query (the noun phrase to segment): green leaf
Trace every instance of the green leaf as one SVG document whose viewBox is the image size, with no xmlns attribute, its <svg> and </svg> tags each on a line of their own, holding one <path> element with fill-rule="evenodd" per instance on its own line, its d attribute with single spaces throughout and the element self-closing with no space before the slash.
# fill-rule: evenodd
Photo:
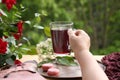
<svg viewBox="0 0 120 80">
<path fill-rule="evenodd" d="M 26 54 L 32 55 L 36 55 L 37 54 L 36 49 L 35 47 L 30 47 L 26 52 Z"/>
<path fill-rule="evenodd" d="M 41 22 L 41 18 L 40 15 L 42 14 L 36 13 L 35 14 L 35 22 L 36 24 Z"/>
<path fill-rule="evenodd" d="M 8 36 L 7 41 L 11 43 L 15 46 L 16 46 L 16 42 L 14 37 L 9 37 Z"/>
<path fill-rule="evenodd" d="M 45 36 L 51 37 L 50 28 L 51 27 L 44 27 L 44 33 L 47 35 Z"/>
<path fill-rule="evenodd" d="M 31 21 L 27 20 L 29 21 L 24 21 L 25 23 L 30 25 L 31 23 Z"/>
<path fill-rule="evenodd" d="M 50 63 L 54 63 L 66 66 L 75 66 L 79 64 L 75 61 L 74 57 L 70 56 L 58 56 L 54 59 L 47 58 L 43 60 L 43 61 L 38 63 L 38 67 L 41 67 L 43 65 L 41 64 Z"/>
<path fill-rule="evenodd" d="M 20 53 L 18 53 L 18 58 L 21 59 L 22 58 L 22 54 Z"/>
<path fill-rule="evenodd" d="M 6 59 L 7 64 L 12 65 L 14 65 L 14 60 L 11 59 L 11 58 L 7 58 L 9 59 Z"/>
<path fill-rule="evenodd" d="M 12 55 L 11 58 L 12 60 L 16 60 L 16 56 L 14 55 Z"/>
<path fill-rule="evenodd" d="M 31 45 L 30 41 L 28 41 L 30 40 L 25 37 L 23 37 L 23 40 L 27 41 L 28 45 Z"/>
<path fill-rule="evenodd" d="M 37 13 L 35 13 L 35 17 L 40 17 L 41 14 Z"/>
<path fill-rule="evenodd" d="M 7 17 L 8 15 L 1 9 L 0 8 L 0 13 L 5 16 Z"/>
<path fill-rule="evenodd" d="M 41 62 L 38 63 L 38 67 L 39 67 L 43 66 L 41 65 L 47 63 L 51 63 L 56 60 L 48 58 L 47 58 L 45 59 Z"/>
<path fill-rule="evenodd" d="M 80 3 L 83 5 L 88 1 L 86 0 L 80 0 Z"/>
<path fill-rule="evenodd" d="M 57 63 L 63 65 L 70 66 L 74 66 L 78 64 L 76 63 L 74 57 L 70 56 L 60 56 L 56 57 L 57 59 Z"/>
<path fill-rule="evenodd" d="M 44 29 L 44 27 L 36 24 L 37 25 L 32 26 L 38 29 Z"/>
<path fill-rule="evenodd" d="M 42 15 L 47 16 L 48 15 L 46 11 L 44 10 L 42 10 Z"/>
</svg>

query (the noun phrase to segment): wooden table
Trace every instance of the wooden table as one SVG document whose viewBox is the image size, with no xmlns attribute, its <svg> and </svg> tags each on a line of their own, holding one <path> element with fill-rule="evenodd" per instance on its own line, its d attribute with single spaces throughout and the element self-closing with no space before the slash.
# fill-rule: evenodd
<svg viewBox="0 0 120 80">
<path fill-rule="evenodd" d="M 23 55 L 23 59 L 22 57 L 21 61 L 24 62 L 28 60 L 37 60 L 35 61 L 39 62 L 39 59 L 37 55 Z M 95 59 L 100 61 L 101 59 L 104 55 L 94 55 Z M 48 80 L 62 80 L 60 79 L 49 79 L 45 78 Z M 61 79 L 64 80 L 75 80 L 73 79 Z M 81 80 L 79 79 L 74 79 L 77 80 Z"/>
<path fill-rule="evenodd" d="M 37 55 L 23 55 L 23 58 L 20 60 L 24 62 L 24 61 L 31 60 L 37 60 L 35 61 L 39 62 L 39 59 Z M 101 60 L 101 58 L 105 55 L 94 55 L 95 59 L 97 60 Z"/>
</svg>

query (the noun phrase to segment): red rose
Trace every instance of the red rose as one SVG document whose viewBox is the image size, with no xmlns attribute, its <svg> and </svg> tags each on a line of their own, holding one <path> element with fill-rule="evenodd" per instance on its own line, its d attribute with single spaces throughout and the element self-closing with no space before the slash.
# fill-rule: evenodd
<svg viewBox="0 0 120 80">
<path fill-rule="evenodd" d="M 17 24 L 18 29 L 18 33 L 22 33 L 23 29 L 23 21 L 19 21 Z"/>
<path fill-rule="evenodd" d="M 19 40 L 21 36 L 21 34 L 20 33 L 17 33 L 13 34 L 13 35 L 16 40 Z"/>
<path fill-rule="evenodd" d="M 6 0 L 2 0 L 2 3 L 6 3 Z"/>
<path fill-rule="evenodd" d="M 15 60 L 14 63 L 15 65 L 20 66 L 22 65 L 22 62 L 19 60 Z"/>
<path fill-rule="evenodd" d="M 6 4 L 6 6 L 8 10 L 9 11 L 10 11 L 14 4 L 15 5 L 16 4 L 16 0 L 2 0 L 2 3 Z"/>
<path fill-rule="evenodd" d="M 9 44 L 5 41 L 3 41 L 0 37 L 0 54 L 5 54 L 5 53 L 7 50 L 7 44 Z"/>
<path fill-rule="evenodd" d="M 17 27 L 18 29 L 17 33 L 13 34 L 14 38 L 17 40 L 19 40 L 22 35 L 23 27 L 23 21 L 19 21 L 17 24 Z"/>
</svg>

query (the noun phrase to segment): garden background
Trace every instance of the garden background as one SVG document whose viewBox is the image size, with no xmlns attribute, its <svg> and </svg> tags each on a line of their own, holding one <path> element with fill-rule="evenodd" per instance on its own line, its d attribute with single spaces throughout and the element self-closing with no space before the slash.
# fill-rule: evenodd
<svg viewBox="0 0 120 80">
<path fill-rule="evenodd" d="M 31 54 L 35 54 L 36 52 L 36 44 L 37 44 L 41 41 L 45 40 L 48 37 L 50 37 L 49 32 L 49 23 L 52 21 L 73 21 L 74 23 L 74 28 L 78 29 L 82 29 L 84 30 L 90 35 L 91 39 L 91 50 L 93 54 L 101 55 L 108 54 L 114 52 L 120 52 L 120 4 L 120 0 L 17 0 L 21 2 L 23 2 L 22 3 L 26 9 L 25 13 L 22 14 L 23 18 L 23 20 L 29 20 L 32 22 L 28 25 L 29 24 L 24 24 L 24 36 L 28 38 L 31 44 L 29 46 L 27 45 L 31 50 L 28 52 L 27 53 Z"/>
</svg>

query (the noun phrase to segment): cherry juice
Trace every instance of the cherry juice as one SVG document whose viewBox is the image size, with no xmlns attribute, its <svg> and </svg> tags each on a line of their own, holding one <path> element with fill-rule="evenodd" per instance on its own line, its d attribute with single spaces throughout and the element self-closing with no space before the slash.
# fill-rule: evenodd
<svg viewBox="0 0 120 80">
<path fill-rule="evenodd" d="M 59 54 L 66 54 L 70 53 L 69 42 L 69 37 L 67 33 L 68 30 L 67 29 L 63 29 L 61 30 L 51 30 L 52 40 L 53 49 L 54 53 Z"/>
</svg>

